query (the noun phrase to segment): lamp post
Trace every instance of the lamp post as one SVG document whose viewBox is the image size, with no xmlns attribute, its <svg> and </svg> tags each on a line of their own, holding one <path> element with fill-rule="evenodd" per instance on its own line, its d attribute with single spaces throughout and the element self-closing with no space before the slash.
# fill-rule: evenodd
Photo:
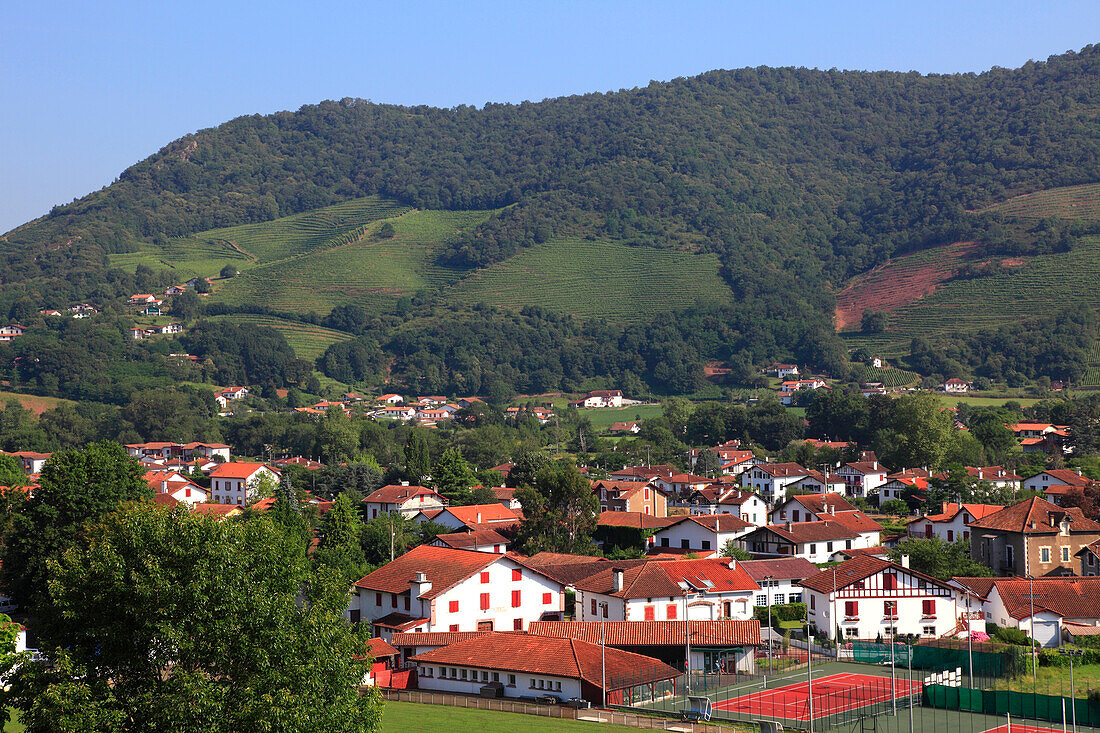
<svg viewBox="0 0 1100 733">
<path fill-rule="evenodd" d="M 968 641 L 968 659 L 970 688 L 974 689 L 973 677 L 972 634 L 971 623 L 972 619 L 971 604 L 971 599 L 972 591 L 966 587 L 967 599 L 967 622 L 966 626 Z"/>
<path fill-rule="evenodd" d="M 690 648 L 690 624 L 688 608 L 688 601 L 689 589 L 684 586 L 684 610 L 685 632 L 685 643 L 686 647 L 685 656 L 685 691 L 689 694 L 691 690 L 690 683 L 691 646 Z"/>
<path fill-rule="evenodd" d="M 1083 656 L 1084 651 L 1080 649 L 1072 649 L 1060 648 L 1058 653 L 1068 656 L 1070 660 L 1070 670 L 1071 686 L 1070 695 L 1071 717 L 1073 732 L 1077 733 L 1076 725 L 1075 706 L 1075 693 L 1074 684 L 1073 661 L 1075 657 Z"/>
<path fill-rule="evenodd" d="M 765 584 L 768 624 L 768 637 L 767 641 L 768 659 L 768 671 L 772 671 L 772 633 L 771 605 L 770 586 L 770 581 L 774 576 L 769 575 L 764 578 Z M 764 687 L 766 690 L 767 684 L 767 674 L 764 677 Z"/>
<path fill-rule="evenodd" d="M 1030 634 L 1032 642 L 1031 644 L 1033 676 L 1033 689 L 1035 688 L 1036 682 L 1036 661 L 1034 617 L 1034 606 L 1033 577 L 1030 573 L 1028 576 L 1029 584 L 1030 611 L 1029 626 Z"/>
<path fill-rule="evenodd" d="M 806 619 L 807 659 L 808 704 L 808 733 L 814 733 L 813 722 L 813 704 L 812 681 L 812 638 L 809 633 L 810 626 L 809 611 L 809 607 L 807 604 Z"/>
</svg>

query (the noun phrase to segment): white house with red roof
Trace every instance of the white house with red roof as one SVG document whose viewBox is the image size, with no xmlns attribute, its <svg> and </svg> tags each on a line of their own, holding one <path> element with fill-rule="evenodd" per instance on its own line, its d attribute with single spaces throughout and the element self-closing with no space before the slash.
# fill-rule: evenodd
<svg viewBox="0 0 1100 733">
<path fill-rule="evenodd" d="M 775 524 L 757 528 L 742 538 L 745 548 L 756 559 L 765 559 L 773 557 L 802 557 L 814 563 L 829 562 L 840 551 L 862 547 L 872 547 L 860 532 L 835 519 L 797 523 Z"/>
<path fill-rule="evenodd" d="M 576 582 L 576 621 L 632 621 L 694 620 L 747 619 L 752 616 L 752 600 L 759 587 L 733 558 L 653 561 L 620 568 L 614 562 L 603 563 L 599 572 Z"/>
<path fill-rule="evenodd" d="M 373 519 L 391 512 L 396 512 L 407 518 L 412 518 L 420 511 L 428 509 L 442 509 L 447 503 L 445 498 L 431 489 L 421 486 L 410 486 L 407 481 L 400 484 L 382 486 L 362 500 L 367 518 Z"/>
<path fill-rule="evenodd" d="M 847 495 L 855 497 L 868 497 L 877 489 L 886 482 L 886 477 L 889 472 L 876 458 L 871 457 L 871 460 L 865 460 L 844 464 L 835 472 L 845 481 Z"/>
<path fill-rule="evenodd" d="M 686 497 L 693 491 L 709 485 L 714 481 L 707 477 L 683 473 L 676 473 L 670 476 L 657 476 L 651 479 L 650 483 L 666 493 L 679 497 Z"/>
<path fill-rule="evenodd" d="M 178 472 L 174 471 L 147 471 L 144 477 L 151 488 L 158 494 L 168 495 L 177 501 L 188 504 L 189 508 L 199 503 L 206 503 L 209 499 L 209 492 L 204 488 L 196 484 Z"/>
<path fill-rule="evenodd" d="M 422 544 L 354 583 L 348 617 L 354 622 L 373 623 L 374 635 L 389 639 L 395 631 L 461 631 L 524 630 L 531 621 L 560 619 L 564 609 L 563 587 L 560 583 L 506 555 Z"/>
<path fill-rule="evenodd" d="M 823 570 L 801 581 L 810 621 L 830 639 L 835 639 L 837 628 L 845 639 L 875 639 L 897 634 L 913 634 L 925 638 L 936 638 L 951 633 L 957 628 L 961 611 L 956 602 L 956 589 L 944 582 L 910 569 L 907 557 L 899 564 L 869 556 L 860 556 Z"/>
<path fill-rule="evenodd" d="M 127 302 L 132 305 L 147 304 L 153 303 L 158 301 L 158 298 L 152 294 L 132 294 Z"/>
<path fill-rule="evenodd" d="M 18 324 L 11 324 L 6 326 L 0 326 L 0 342 L 9 342 L 25 334 L 26 328 Z"/>
<path fill-rule="evenodd" d="M 435 546 L 503 554 L 508 551 L 510 543 L 508 539 L 493 529 L 438 534 L 430 543 Z"/>
<path fill-rule="evenodd" d="M 695 553 L 703 557 L 718 557 L 728 541 L 738 539 L 754 529 L 754 525 L 732 514 L 687 515 L 659 530 L 653 535 L 650 551 L 656 554 L 670 550 Z"/>
<path fill-rule="evenodd" d="M 764 500 L 752 491 L 725 484 L 711 484 L 703 488 L 693 491 L 684 501 L 682 505 L 687 507 L 690 514 L 731 514 L 753 525 L 761 525 L 767 521 L 767 505 Z"/>
<path fill-rule="evenodd" d="M 570 406 L 581 408 L 592 408 L 621 407 L 624 403 L 623 393 L 619 390 L 595 390 L 588 393 L 586 397 L 576 401 L 570 402 Z"/>
<path fill-rule="evenodd" d="M 517 512 L 499 503 L 447 507 L 432 517 L 431 521 L 459 531 L 469 529 L 481 529 L 496 524 L 504 526 L 516 524 L 522 518 Z"/>
<path fill-rule="evenodd" d="M 263 478 L 276 482 L 280 479 L 280 472 L 261 463 L 227 462 L 218 465 L 209 475 L 211 479 L 211 500 L 215 503 L 242 505 L 249 503 L 255 496 L 256 484 Z"/>
<path fill-rule="evenodd" d="M 800 584 L 802 580 L 818 573 L 819 568 L 804 558 L 796 557 L 742 561 L 740 565 L 760 587 L 761 591 L 756 594 L 754 601 L 756 607 L 802 602 L 803 589 Z"/>
<path fill-rule="evenodd" d="M 386 393 L 377 398 L 377 401 L 383 403 L 391 405 L 395 405 L 403 403 L 404 399 L 401 395 L 393 393 Z"/>
<path fill-rule="evenodd" d="M 45 464 L 53 454 L 33 451 L 16 451 L 9 454 L 20 460 L 25 474 L 29 476 L 37 474 L 41 472 Z"/>
<path fill-rule="evenodd" d="M 961 577 L 952 578 L 951 585 L 963 590 L 969 590 L 971 597 L 981 602 L 981 608 L 988 622 L 1003 626 L 1019 628 L 1045 647 L 1060 646 L 1064 631 L 1071 627 L 1098 629 L 1100 625 L 1100 577 L 1063 577 L 1036 577 L 1031 581 L 1025 578 Z"/>
<path fill-rule="evenodd" d="M 810 494 L 845 493 L 847 486 L 843 477 L 835 473 L 824 474 L 819 471 L 810 469 L 806 477 L 790 485 L 787 489 L 788 495 L 795 494 L 803 495 Z"/>
<path fill-rule="evenodd" d="M 910 537 L 926 539 L 936 537 L 946 542 L 965 541 L 969 544 L 970 536 L 970 524 L 1003 509 L 1004 505 L 994 505 L 944 502 L 940 513 L 921 517 L 909 523 L 907 533 Z"/>
<path fill-rule="evenodd" d="M 972 383 L 966 381 L 958 378 L 949 378 L 940 386 L 945 393 L 954 393 L 959 394 L 968 392 L 972 386 Z"/>
<path fill-rule="evenodd" d="M 796 463 L 764 463 L 755 465 L 741 474 L 741 483 L 743 487 L 753 490 L 769 503 L 774 503 L 783 499 L 787 488 L 808 476 L 809 471 Z"/>
<path fill-rule="evenodd" d="M 1023 481 L 1022 485 L 1024 489 L 1040 492 L 1046 495 L 1052 487 L 1064 487 L 1081 489 L 1093 482 L 1090 478 L 1084 477 L 1079 469 L 1047 469 Z M 1055 495 L 1063 495 L 1068 488 L 1050 492 Z"/>
<path fill-rule="evenodd" d="M 403 420 L 410 420 L 416 417 L 417 412 L 416 408 L 404 406 L 399 404 L 388 404 L 380 410 L 371 414 L 376 418 Z"/>
</svg>

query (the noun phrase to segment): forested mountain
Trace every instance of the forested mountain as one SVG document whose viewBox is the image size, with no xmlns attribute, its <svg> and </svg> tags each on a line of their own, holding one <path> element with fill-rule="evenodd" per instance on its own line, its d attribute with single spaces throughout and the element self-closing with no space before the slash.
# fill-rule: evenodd
<svg viewBox="0 0 1100 733">
<path fill-rule="evenodd" d="M 726 339 L 712 357 L 764 358 L 817 353 L 828 364 L 841 349 L 832 337 L 833 294 L 843 281 L 897 254 L 953 241 L 976 240 L 989 252 L 1022 254 L 1071 248 L 1082 224 L 1021 225 L 1011 217 L 973 212 L 1013 195 L 1059 186 L 1100 181 L 1100 46 L 1016 68 L 958 75 L 767 68 L 720 71 L 608 94 L 590 94 L 531 103 L 446 109 L 381 105 L 351 98 L 265 116 L 247 116 L 182 138 L 123 172 L 115 183 L 5 235 L 0 308 L 23 296 L 40 303 L 42 293 L 111 298 L 130 285 L 134 277 L 108 273 L 108 256 L 211 228 L 272 219 L 376 193 L 417 209 L 496 210 L 437 254 L 438 265 L 470 271 L 507 259 L 526 247 L 561 237 L 611 239 L 637 246 L 714 253 L 734 299 L 718 312 L 724 321 L 759 332 L 750 355 L 740 345 L 746 334 Z M 760 339 L 776 348 L 765 355 Z"/>
</svg>

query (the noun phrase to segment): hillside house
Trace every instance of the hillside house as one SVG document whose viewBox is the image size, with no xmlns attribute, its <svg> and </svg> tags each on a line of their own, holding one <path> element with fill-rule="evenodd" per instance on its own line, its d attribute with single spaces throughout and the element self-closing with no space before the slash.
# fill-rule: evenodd
<svg viewBox="0 0 1100 733">
<path fill-rule="evenodd" d="M 668 464 L 660 464 L 651 466 L 626 466 L 622 469 L 611 472 L 610 479 L 621 481 L 648 481 L 657 477 L 670 477 L 681 472 L 675 467 Z"/>
<path fill-rule="evenodd" d="M 362 500 L 367 518 L 373 519 L 395 511 L 406 518 L 411 518 L 424 509 L 442 509 L 447 503 L 445 498 L 431 489 L 421 486 L 411 486 L 406 482 L 401 484 L 384 486 L 378 489 Z"/>
<path fill-rule="evenodd" d="M 280 479 L 280 472 L 261 463 L 227 462 L 218 465 L 209 475 L 211 479 L 211 496 L 214 503 L 242 505 L 247 504 L 256 498 L 256 485 L 263 478 L 276 482 Z"/>
<path fill-rule="evenodd" d="M 1003 509 L 1002 505 L 964 504 L 944 502 L 940 514 L 923 516 L 909 523 L 907 533 L 910 537 L 926 539 L 936 537 L 947 542 L 963 541 L 969 544 L 971 532 L 970 526 L 974 522 Z"/>
<path fill-rule="evenodd" d="M 766 375 L 783 380 L 790 376 L 795 376 L 799 374 L 799 369 L 797 365 L 791 364 L 774 364 L 765 370 Z"/>
<path fill-rule="evenodd" d="M 809 471 L 796 463 L 765 463 L 756 465 L 741 474 L 741 482 L 743 487 L 753 490 L 771 505 L 784 498 L 787 487 L 792 485 L 805 478 L 809 475 Z"/>
<path fill-rule="evenodd" d="M 754 598 L 754 607 L 803 602 L 803 589 L 800 584 L 802 580 L 818 573 L 819 569 L 806 559 L 797 557 L 742 561 L 740 565 L 762 589 Z"/>
<path fill-rule="evenodd" d="M 1091 479 L 1084 477 L 1079 469 L 1047 469 L 1023 481 L 1022 485 L 1024 489 L 1040 492 L 1050 501 L 1061 506 L 1065 494 L 1072 490 L 1082 490 L 1092 483 Z"/>
<path fill-rule="evenodd" d="M 503 554 L 509 550 L 510 541 L 499 533 L 491 529 L 473 531 L 438 534 L 429 544 L 436 546 L 457 549 Z"/>
<path fill-rule="evenodd" d="M 592 484 L 593 492 L 597 494 L 601 511 L 636 512 L 659 517 L 667 516 L 667 510 L 670 492 L 655 484 L 642 481 L 620 481 L 598 480 Z"/>
<path fill-rule="evenodd" d="M 841 493 L 831 493 L 827 494 L 813 493 L 791 495 L 773 509 L 770 516 L 771 522 L 781 524 L 789 521 L 795 523 L 824 519 L 834 511 L 852 511 L 856 509 Z"/>
<path fill-rule="evenodd" d="M 950 378 L 941 385 L 941 389 L 946 393 L 959 394 L 967 393 L 972 387 L 972 383 L 966 381 L 958 378 Z"/>
<path fill-rule="evenodd" d="M 375 635 L 389 640 L 396 631 L 465 631 L 524 630 L 531 621 L 560 619 L 564 610 L 562 584 L 506 555 L 462 549 L 421 545 L 404 554 L 355 583 L 348 614 L 352 622 L 372 623 Z"/>
<path fill-rule="evenodd" d="M 408 420 L 415 419 L 417 412 L 415 408 L 411 407 L 406 407 L 399 404 L 394 405 L 389 405 L 373 413 L 373 417 L 383 419 Z"/>
<path fill-rule="evenodd" d="M 614 422 L 610 427 L 609 432 L 612 434 L 619 434 L 624 433 L 637 434 L 640 430 L 640 425 L 636 422 Z"/>
<path fill-rule="evenodd" d="M 53 453 L 44 453 L 32 451 L 16 451 L 9 454 L 21 462 L 24 473 L 28 476 L 36 475 L 41 472 L 45 464 L 51 457 Z"/>
<path fill-rule="evenodd" d="M 862 461 L 844 464 L 837 470 L 837 474 L 842 477 L 846 485 L 846 492 L 849 496 L 860 497 L 869 497 L 872 493 L 886 482 L 887 470 L 875 459 L 868 461 Z"/>
<path fill-rule="evenodd" d="M 778 557 L 802 557 L 813 563 L 829 562 L 839 550 L 849 550 L 860 547 L 862 540 L 859 532 L 853 530 L 838 521 L 824 520 L 808 522 L 777 524 L 757 528 L 740 538 L 746 548 L 756 560 Z M 865 547 L 874 546 L 865 543 Z"/>
<path fill-rule="evenodd" d="M 787 491 L 788 495 L 796 494 L 801 495 L 814 494 L 845 493 L 847 485 L 843 477 L 835 473 L 829 473 L 827 476 L 816 470 L 808 470 L 808 476 L 788 486 Z"/>
<path fill-rule="evenodd" d="M 877 639 L 899 634 L 913 634 L 925 638 L 937 638 L 955 631 L 959 616 L 955 589 L 944 582 L 910 569 L 907 557 L 899 564 L 868 556 L 847 560 L 832 568 L 823 570 L 801 581 L 811 622 L 831 639 L 835 639 L 838 628 L 845 639 Z"/>
<path fill-rule="evenodd" d="M 697 515 L 716 514 L 731 514 L 753 525 L 760 525 L 766 521 L 767 513 L 767 506 L 763 499 L 751 491 L 724 484 L 712 484 L 693 492 L 679 505 L 688 508 L 689 514 Z"/>
<path fill-rule="evenodd" d="M 687 497 L 694 490 L 706 487 L 712 483 L 712 479 L 708 477 L 682 473 L 676 473 L 670 476 L 656 476 L 649 482 L 654 486 L 670 495 L 677 497 Z"/>
<path fill-rule="evenodd" d="M 1060 430 L 1066 430 L 1068 426 L 1036 422 L 1021 422 L 1014 424 L 1005 426 L 1016 435 L 1017 439 L 1038 438 L 1042 438 L 1046 436 L 1057 432 Z"/>
<path fill-rule="evenodd" d="M 752 600 L 759 587 L 734 559 L 692 559 L 683 560 L 651 561 L 629 567 L 621 567 L 615 563 L 602 563 L 599 572 L 576 583 L 576 619 L 580 621 L 638 621 L 684 620 L 685 614 L 689 620 L 749 619 L 752 613 Z"/>
<path fill-rule="evenodd" d="M 178 472 L 174 471 L 147 471 L 144 477 L 148 484 L 156 493 L 170 496 L 175 500 L 191 507 L 199 503 L 206 503 L 209 499 L 209 492 L 204 488 L 196 484 Z"/>
<path fill-rule="evenodd" d="M 654 533 L 651 552 L 658 553 L 669 550 L 694 553 L 704 557 L 718 557 L 728 541 L 735 541 L 754 529 L 754 525 L 747 522 L 732 514 L 716 514 L 712 515 L 689 515 L 678 519 Z"/>
<path fill-rule="evenodd" d="M 624 402 L 623 393 L 619 390 L 597 390 L 588 392 L 587 396 L 577 401 L 569 402 L 570 406 L 578 408 L 596 408 L 619 407 L 623 406 Z"/>
<path fill-rule="evenodd" d="M 1038 498 L 1031 498 L 988 515 L 970 524 L 972 557 L 1002 575 L 1041 576 L 1056 574 L 1072 574 L 1075 557 L 1080 550 L 1100 539 L 1100 523 L 1087 519 L 1077 507 L 1061 508 L 1051 502 Z"/>
<path fill-rule="evenodd" d="M 155 295 L 149 294 L 132 294 L 128 300 L 127 303 L 131 305 L 147 305 L 158 301 L 158 299 Z"/>
<path fill-rule="evenodd" d="M 16 324 L 10 324 L 6 326 L 0 326 L 0 343 L 10 342 L 24 334 L 26 330 L 23 326 Z"/>
<path fill-rule="evenodd" d="M 431 521 L 458 531 L 492 528 L 497 529 L 518 524 L 521 518 L 520 514 L 498 503 L 471 505 L 456 507 L 446 507 L 432 517 Z"/>
<path fill-rule="evenodd" d="M 986 620 L 999 626 L 1019 628 L 1045 647 L 1059 646 L 1065 634 L 1072 626 L 1096 631 L 1100 625 L 1100 577 L 1063 577 L 1035 578 L 1031 581 L 1025 578 L 970 578 L 956 577 L 949 582 L 961 590 L 968 590 L 974 599 L 979 600 Z"/>
</svg>

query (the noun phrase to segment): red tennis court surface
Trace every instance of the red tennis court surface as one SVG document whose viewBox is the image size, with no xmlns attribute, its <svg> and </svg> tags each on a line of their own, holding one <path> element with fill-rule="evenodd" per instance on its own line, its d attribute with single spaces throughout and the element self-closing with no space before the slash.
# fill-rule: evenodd
<svg viewBox="0 0 1100 733">
<path fill-rule="evenodd" d="M 890 678 L 868 675 L 844 673 L 813 680 L 813 718 L 818 718 L 845 712 L 877 703 L 888 702 L 896 696 L 904 696 L 917 693 L 923 688 L 921 683 L 898 679 L 892 688 Z M 715 709 L 737 712 L 751 716 L 763 716 L 808 722 L 810 713 L 809 683 L 801 682 L 777 688 L 755 692 L 726 701 L 713 703 Z M 1013 725 L 1012 733 L 1046 733 L 1039 731 L 1017 731 L 1017 726 Z"/>
<path fill-rule="evenodd" d="M 1046 728 L 1028 725 L 1011 723 L 1011 733 L 1061 733 L 1060 729 Z M 1001 726 L 982 732 L 984 733 L 1009 733 L 1009 725 L 1002 725 Z"/>
</svg>

